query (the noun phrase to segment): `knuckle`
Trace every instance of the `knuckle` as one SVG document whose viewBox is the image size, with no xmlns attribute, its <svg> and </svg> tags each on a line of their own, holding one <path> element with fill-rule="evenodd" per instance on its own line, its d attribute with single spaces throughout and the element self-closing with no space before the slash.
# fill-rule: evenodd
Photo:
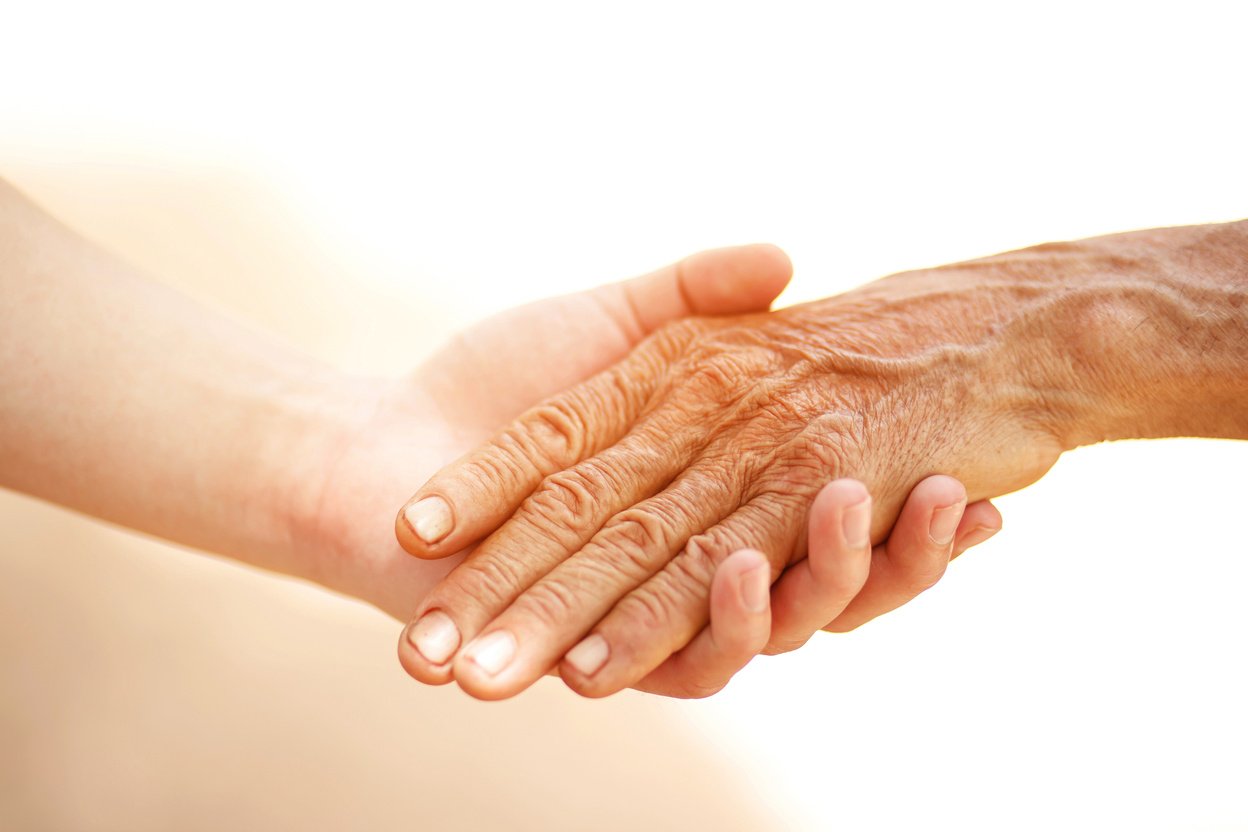
<svg viewBox="0 0 1248 832">
<path fill-rule="evenodd" d="M 505 442 L 495 442 L 481 453 L 471 458 L 463 470 L 465 477 L 484 490 L 495 489 L 501 484 L 509 486 L 520 483 L 527 479 L 523 465 Z"/>
<path fill-rule="evenodd" d="M 529 412 L 519 425 L 504 432 L 503 440 L 528 458 L 547 465 L 556 460 L 575 459 L 582 457 L 587 445 L 588 425 L 581 407 L 573 396 L 565 395 L 538 406 Z"/>
<path fill-rule="evenodd" d="M 689 357 L 684 382 L 695 398 L 712 402 L 720 407 L 728 407 L 742 400 L 754 389 L 756 380 L 762 375 L 749 359 L 737 353 L 728 353 L 708 348 L 696 352 Z"/>
<path fill-rule="evenodd" d="M 625 633 L 651 633 L 664 630 L 669 624 L 671 617 L 667 599 L 660 594 L 642 589 L 630 594 L 618 602 L 614 613 L 620 617 Z"/>
<path fill-rule="evenodd" d="M 733 387 L 737 383 L 739 367 L 731 357 L 721 353 L 704 357 L 694 356 L 695 363 L 690 373 L 689 383 L 696 389 L 702 389 L 709 388 L 715 390 Z"/>
<path fill-rule="evenodd" d="M 460 609 L 470 606 L 489 608 L 496 607 L 522 588 L 525 582 L 518 564 L 506 558 L 496 555 L 475 556 L 464 562 L 447 577 L 437 592 L 438 598 L 450 608 Z"/>
<path fill-rule="evenodd" d="M 708 330 L 708 322 L 695 317 L 686 317 L 665 324 L 656 330 L 650 338 L 650 342 L 660 354 L 670 358 L 682 352 L 694 341 Z"/>
<path fill-rule="evenodd" d="M 526 500 L 523 509 L 525 516 L 541 525 L 553 526 L 570 529 L 579 528 L 591 520 L 594 515 L 596 494 L 601 490 L 601 486 L 582 471 L 572 469 L 549 475 L 538 490 Z"/>
<path fill-rule="evenodd" d="M 727 557 L 736 546 L 735 542 L 728 542 L 726 533 L 722 529 L 716 528 L 693 536 L 688 540 L 681 554 L 673 560 L 671 566 L 685 585 L 709 586 L 717 565 Z"/>
<path fill-rule="evenodd" d="M 555 628 L 567 622 L 576 604 L 576 593 L 559 579 L 551 578 L 534 585 L 522 596 L 517 605 L 518 611 L 532 618 L 542 627 Z"/>
<path fill-rule="evenodd" d="M 689 577 L 701 579 L 706 575 L 711 575 L 728 556 L 745 547 L 754 548 L 764 553 L 768 561 L 777 567 L 787 562 L 801 532 L 801 525 L 798 521 L 803 515 L 805 502 L 786 490 L 768 488 L 752 495 L 749 501 L 723 522 L 689 538 L 683 554 L 690 560 L 683 568 Z"/>
<path fill-rule="evenodd" d="M 635 508 L 623 512 L 612 528 L 612 538 L 618 543 L 622 543 L 636 549 L 649 549 L 664 543 L 668 535 L 668 522 L 661 516 L 647 509 Z"/>
<path fill-rule="evenodd" d="M 670 544 L 674 531 L 672 521 L 655 510 L 643 508 L 631 508 L 618 515 L 595 542 L 595 548 L 607 554 L 612 559 L 614 567 L 631 575 L 641 577 L 651 575 L 655 561 L 670 551 Z"/>
<path fill-rule="evenodd" d="M 701 610 L 704 618 L 709 616 L 709 601 L 710 589 L 715 570 L 715 561 L 709 550 L 701 549 L 691 553 L 686 547 L 651 583 L 670 620 L 672 612 L 679 610 Z"/>
</svg>

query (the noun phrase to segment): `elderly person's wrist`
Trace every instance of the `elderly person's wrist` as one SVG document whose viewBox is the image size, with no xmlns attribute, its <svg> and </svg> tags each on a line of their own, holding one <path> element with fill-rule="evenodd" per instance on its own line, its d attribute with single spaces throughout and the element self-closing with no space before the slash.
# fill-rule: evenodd
<svg viewBox="0 0 1248 832">
<path fill-rule="evenodd" d="M 1248 223 L 1166 229 L 1101 238 L 1071 245 L 1086 246 L 1082 265 L 1060 276 L 1049 297 L 1020 318 L 1017 336 L 1031 344 L 1023 368 L 1053 433 L 1066 449 L 1107 440 L 1180 436 L 1248 438 L 1248 253 Z"/>
</svg>

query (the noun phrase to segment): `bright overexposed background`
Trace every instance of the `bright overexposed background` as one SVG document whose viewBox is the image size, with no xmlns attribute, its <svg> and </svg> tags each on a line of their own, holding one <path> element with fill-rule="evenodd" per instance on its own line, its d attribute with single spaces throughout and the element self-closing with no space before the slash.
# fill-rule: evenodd
<svg viewBox="0 0 1248 832">
<path fill-rule="evenodd" d="M 703 247 L 766 240 L 787 248 L 798 272 L 784 303 L 832 294 L 886 273 L 1052 240 L 1152 226 L 1238 219 L 1248 215 L 1248 14 L 1241 3 L 367 3 L 41 3 L 7 4 L 0 23 L 0 172 L 103 241 L 143 240 L 149 270 L 186 262 L 167 277 L 211 303 L 279 330 L 301 347 L 358 370 L 401 372 L 453 329 L 510 305 L 646 270 Z M 1068 456 L 1040 484 L 1001 500 L 1006 531 L 956 564 L 941 585 L 906 608 L 849 636 L 820 638 L 793 655 L 756 661 L 713 700 L 659 705 L 747 783 L 770 829 L 1248 829 L 1247 533 L 1244 510 L 1248 444 L 1175 439 L 1086 449 Z M 252 228 L 278 228 L 306 243 L 306 294 L 197 274 L 186 242 L 211 248 L 211 261 L 255 264 L 275 255 Z M 128 211 L 140 188 L 148 206 L 202 199 L 202 212 Z M 389 651 L 395 627 L 379 621 L 362 628 Z M 460 800 L 480 792 L 467 782 L 427 800 Z M 511 776 L 484 758 L 474 772 L 483 782 Z M 622 799 L 606 780 L 595 784 L 605 804 Z M 453 717 L 475 725 L 474 705 L 457 704 Z M 606 703 L 595 718 L 623 718 Z"/>
</svg>

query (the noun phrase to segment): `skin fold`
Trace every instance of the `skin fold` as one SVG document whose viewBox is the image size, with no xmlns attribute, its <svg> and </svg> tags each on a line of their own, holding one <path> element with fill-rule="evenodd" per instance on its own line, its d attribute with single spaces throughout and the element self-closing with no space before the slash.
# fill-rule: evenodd
<svg viewBox="0 0 1248 832">
<path fill-rule="evenodd" d="M 698 636 L 707 623 L 707 602 L 717 564 L 744 546 L 763 552 L 776 579 L 809 553 L 807 513 L 830 476 L 860 480 L 875 499 L 868 537 L 881 542 L 897 520 L 914 485 L 938 471 L 965 482 L 966 496 L 935 508 L 947 537 L 966 503 L 1016 490 L 1040 478 L 1066 450 L 1105 440 L 1171 436 L 1248 437 L 1248 222 L 1143 231 L 1041 246 L 939 268 L 895 275 L 820 302 L 733 318 L 680 320 L 660 329 L 619 364 L 527 412 L 487 443 L 431 478 L 400 512 L 395 531 L 407 552 L 430 559 L 481 540 L 473 555 L 426 598 L 416 618 L 431 610 L 454 624 L 459 651 L 439 669 L 409 653 L 403 661 L 417 679 L 452 675 L 469 693 L 490 699 L 513 695 L 554 666 L 573 690 L 595 697 L 635 684 Z M 896 604 L 887 583 L 868 581 L 830 626 L 846 631 Z M 886 558 L 871 562 L 872 578 L 892 568 Z"/>
</svg>

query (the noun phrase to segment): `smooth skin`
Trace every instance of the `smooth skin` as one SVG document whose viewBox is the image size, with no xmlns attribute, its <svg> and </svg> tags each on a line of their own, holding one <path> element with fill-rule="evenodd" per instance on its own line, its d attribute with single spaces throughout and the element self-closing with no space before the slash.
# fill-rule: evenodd
<svg viewBox="0 0 1248 832">
<path fill-rule="evenodd" d="M 10 185 L 0 182 L 0 485 L 143 532 L 313 581 L 372 603 L 397 618 L 408 619 L 431 587 L 465 557 L 464 552 L 439 561 L 420 561 L 405 554 L 392 537 L 393 508 L 407 495 L 413 476 L 420 480 L 481 442 L 525 409 L 623 359 L 647 334 L 682 316 L 728 314 L 765 309 L 790 279 L 789 259 L 772 246 L 751 246 L 702 253 L 643 277 L 511 310 L 467 330 L 403 379 L 360 378 L 319 364 L 158 284 L 53 219 Z M 756 653 L 771 622 L 732 603 L 740 596 L 721 590 L 717 637 L 681 659 L 648 686 L 654 692 L 679 694 L 709 686 Z M 749 556 L 732 562 L 719 582 L 731 590 Z M 782 602 L 775 613 L 793 614 Z"/>
<path fill-rule="evenodd" d="M 1104 440 L 1174 436 L 1248 438 L 1248 222 L 1143 231 L 1036 247 L 944 267 L 894 275 L 824 301 L 736 318 L 680 321 L 657 332 L 623 362 L 523 415 L 488 443 L 432 477 L 400 512 L 395 529 L 404 549 L 426 559 L 483 539 L 473 557 L 430 594 L 423 606 L 457 625 L 462 644 L 450 668 L 461 687 L 482 699 L 511 696 L 556 665 L 570 687 L 587 696 L 602 696 L 638 682 L 704 631 L 714 571 L 731 553 L 748 546 L 766 554 L 773 579 L 783 575 L 807 553 L 806 517 L 811 502 L 830 477 L 852 477 L 868 485 L 876 503 L 869 538 L 883 541 L 914 485 L 936 471 L 958 477 L 972 502 L 1010 492 L 1038 479 L 1069 449 Z M 905 599 L 884 579 L 896 566 L 883 558 L 833 626 L 849 630 Z M 964 503 L 946 503 L 933 515 L 947 531 Z"/>
</svg>

